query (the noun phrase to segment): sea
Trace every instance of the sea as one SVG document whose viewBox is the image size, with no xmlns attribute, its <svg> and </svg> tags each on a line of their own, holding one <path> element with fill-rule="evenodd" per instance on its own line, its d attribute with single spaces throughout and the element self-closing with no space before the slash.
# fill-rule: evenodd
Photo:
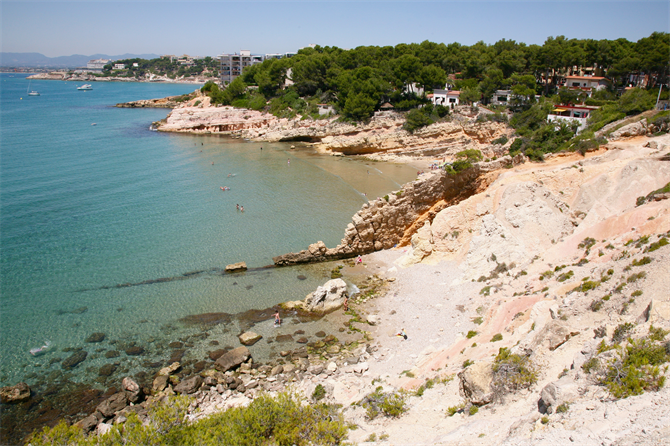
<svg viewBox="0 0 670 446">
<path fill-rule="evenodd" d="M 265 338 L 250 348 L 253 356 L 269 356 L 274 329 L 268 309 L 281 302 L 302 299 L 329 279 L 333 265 L 313 265 L 272 268 L 272 256 L 299 251 L 320 240 L 330 247 L 338 245 L 350 220 L 366 201 L 390 193 L 417 176 L 411 166 L 317 154 L 311 147 L 296 143 L 260 143 L 223 136 L 176 134 L 151 131 L 151 124 L 166 117 L 170 110 L 116 108 L 116 103 L 190 93 L 200 86 L 184 84 L 92 82 L 92 91 L 77 90 L 82 83 L 48 80 L 27 80 L 25 74 L 2 73 L 0 81 L 0 386 L 26 382 L 39 394 L 46 384 L 66 380 L 104 388 L 143 370 L 150 375 L 173 359 L 197 361 L 216 348 L 239 345 L 237 334 L 251 326 Z M 86 351 L 85 361 L 67 370 L 62 363 L 77 351 Z M 243 273 L 223 273 L 226 265 L 244 261 L 250 269 Z M 100 371 L 108 363 L 115 371 L 109 376 Z M 38 91 L 40 96 L 28 96 L 28 90 Z"/>
</svg>

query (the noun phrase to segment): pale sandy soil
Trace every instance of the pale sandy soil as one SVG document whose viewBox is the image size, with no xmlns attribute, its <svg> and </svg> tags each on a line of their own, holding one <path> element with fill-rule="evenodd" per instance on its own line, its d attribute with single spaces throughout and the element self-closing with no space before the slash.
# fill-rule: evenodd
<svg viewBox="0 0 670 446">
<path fill-rule="evenodd" d="M 669 230 L 668 200 L 638 207 L 630 206 L 631 194 L 644 195 L 646 190 L 626 192 L 626 180 L 608 203 L 609 218 L 603 209 L 593 208 L 600 220 L 589 216 L 569 235 L 542 249 L 535 259 L 516 268 L 511 275 L 483 283 L 471 280 L 462 255 L 432 256 L 434 260 L 400 268 L 400 260 L 412 251 L 410 246 L 365 255 L 363 265 L 345 269 L 344 274 L 373 274 L 394 279 L 387 294 L 360 306 L 364 313 L 378 315 L 379 324 L 367 327 L 377 348 L 369 360 L 369 370 L 364 376 L 395 388 L 415 389 L 427 379 L 458 374 L 465 360 L 477 361 L 490 360 L 501 347 L 511 347 L 534 336 L 533 330 L 551 321 L 549 308 L 562 311 L 575 335 L 563 346 L 552 352 L 547 350 L 536 355 L 542 370 L 538 385 L 511 397 L 504 404 L 485 405 L 476 416 L 458 415 L 447 418 L 445 409 L 463 402 L 457 379 L 426 391 L 423 397 L 410 397 L 408 413 L 395 420 L 381 419 L 370 421 L 355 411 L 351 415 L 360 428 L 349 435 L 351 441 L 364 442 L 373 432 L 377 437 L 388 434 L 387 444 L 587 444 L 591 445 L 670 444 L 670 389 L 614 402 L 598 385 L 585 388 L 584 398 L 575 402 L 571 411 L 560 416 L 553 415 L 549 424 L 541 424 L 537 403 L 542 387 L 556 379 L 563 369 L 570 369 L 573 359 L 585 345 L 593 341 L 593 327 L 606 326 L 610 331 L 620 323 L 638 318 L 652 299 L 667 301 L 670 287 L 670 248 L 660 249 L 646 270 L 648 276 L 640 286 L 645 293 L 633 303 L 624 317 L 613 308 L 593 313 L 587 308 L 590 301 L 614 287 L 629 274 L 623 267 L 643 254 L 641 249 L 625 246 L 627 241 L 648 234 L 661 234 Z M 658 152 L 641 149 L 647 138 L 636 138 L 611 144 L 612 151 L 601 150 L 584 157 L 577 155 L 556 156 L 541 164 L 529 163 L 507 172 L 495 181 L 486 192 L 501 198 L 494 190 L 516 182 L 537 181 L 575 207 L 583 197 L 579 184 L 595 184 L 593 193 L 604 196 L 610 190 L 601 185 L 603 175 L 616 179 L 623 166 L 636 156 L 655 156 Z M 598 277 L 608 268 L 615 269 L 614 278 L 597 294 L 565 294 L 586 277 Z M 563 262 L 576 273 L 573 279 L 562 283 L 552 279 L 540 281 L 539 274 Z M 598 239 L 586 265 L 574 267 L 573 262 L 584 255 L 578 245 L 587 235 Z M 480 293 L 485 284 L 494 286 L 489 297 Z M 625 251 L 631 256 L 626 260 L 617 262 L 613 258 Z M 492 335 L 503 334 L 503 342 L 490 342 Z M 408 341 L 395 335 L 404 327 Z M 472 339 L 465 338 L 470 329 L 479 332 Z M 480 315 L 484 323 L 478 326 L 472 320 Z M 659 141 L 667 146 L 670 140 L 665 136 Z M 580 370 L 570 371 L 578 379 Z M 522 266 L 527 275 L 519 276 Z M 648 329 L 648 323 L 638 330 Z"/>
</svg>

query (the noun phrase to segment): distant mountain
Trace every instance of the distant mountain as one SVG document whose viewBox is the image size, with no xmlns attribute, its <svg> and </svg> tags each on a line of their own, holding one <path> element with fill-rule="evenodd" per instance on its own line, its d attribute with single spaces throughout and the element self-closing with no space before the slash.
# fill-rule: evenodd
<svg viewBox="0 0 670 446">
<path fill-rule="evenodd" d="M 115 60 L 135 58 L 152 59 L 160 57 L 158 54 L 127 54 L 112 56 L 104 54 L 96 54 L 88 56 L 82 55 L 76 55 L 55 57 L 51 58 L 39 53 L 22 53 L 0 52 L 0 66 L 5 67 L 51 68 L 71 68 L 84 67 L 90 59 L 106 59 Z"/>
</svg>

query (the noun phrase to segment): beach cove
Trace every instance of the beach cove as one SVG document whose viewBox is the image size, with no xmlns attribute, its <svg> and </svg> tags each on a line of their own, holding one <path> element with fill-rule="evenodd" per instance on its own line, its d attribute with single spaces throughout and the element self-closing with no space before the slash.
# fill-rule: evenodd
<svg viewBox="0 0 670 446">
<path fill-rule="evenodd" d="M 242 321 L 265 320 L 262 311 L 280 302 L 300 299 L 330 278 L 332 266 L 317 265 L 294 268 L 263 268 L 272 263 L 272 256 L 302 249 L 317 239 L 336 246 L 352 216 L 366 200 L 396 189 L 417 175 L 414 167 L 380 162 L 362 163 L 345 158 L 325 156 L 285 143 L 255 143 L 216 136 L 171 135 L 149 131 L 150 124 L 164 117 L 167 111 L 115 109 L 115 103 L 188 93 L 193 86 L 125 83 L 96 83 L 92 92 L 77 91 L 73 82 L 32 81 L 30 88 L 41 93 L 39 97 L 26 97 L 27 80 L 3 73 L 2 136 L 2 369 L 0 377 L 3 386 L 25 381 L 34 389 L 30 412 L 51 421 L 63 414 L 54 407 L 45 408 L 60 396 L 59 391 L 103 392 L 123 375 L 150 374 L 178 354 L 182 361 L 201 361 L 211 350 L 236 344 Z M 217 324 L 207 339 L 199 337 L 210 320 L 190 316 L 222 312 L 233 320 L 230 326 Z M 223 274 L 225 265 L 244 260 L 251 269 L 243 274 Z M 275 354 L 265 342 L 262 352 L 253 354 L 260 359 Z M 29 350 L 46 345 L 50 345 L 41 356 L 32 356 Z M 84 359 L 70 368 L 62 363 L 72 357 Z M 209 344 L 215 335 L 221 347 Z M 236 203 L 245 207 L 244 213 L 236 211 Z M 255 308 L 261 315 L 244 315 Z"/>
</svg>

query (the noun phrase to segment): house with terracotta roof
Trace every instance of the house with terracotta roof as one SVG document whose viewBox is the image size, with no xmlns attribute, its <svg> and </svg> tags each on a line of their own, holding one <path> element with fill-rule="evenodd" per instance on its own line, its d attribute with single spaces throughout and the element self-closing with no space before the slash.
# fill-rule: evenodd
<svg viewBox="0 0 670 446">
<path fill-rule="evenodd" d="M 564 85 L 563 86 L 570 89 L 578 89 L 586 92 L 590 97 L 592 92 L 604 89 L 610 85 L 610 81 L 606 77 L 590 76 L 566 76 Z"/>
<path fill-rule="evenodd" d="M 433 94 L 426 95 L 432 101 L 433 105 L 454 106 L 459 105 L 460 91 L 454 90 L 450 90 L 434 89 Z"/>
</svg>

